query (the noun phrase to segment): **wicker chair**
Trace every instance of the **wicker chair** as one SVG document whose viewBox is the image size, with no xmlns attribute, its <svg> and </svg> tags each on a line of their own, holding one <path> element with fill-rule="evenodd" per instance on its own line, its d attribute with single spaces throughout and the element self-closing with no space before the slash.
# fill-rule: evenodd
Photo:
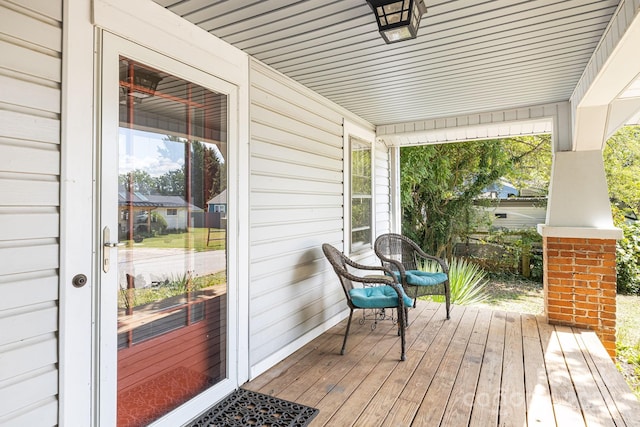
<svg viewBox="0 0 640 427">
<path fill-rule="evenodd" d="M 414 308 L 418 297 L 428 295 L 444 295 L 446 303 L 446 318 L 450 319 L 450 297 L 449 269 L 445 260 L 427 254 L 412 240 L 402 235 L 393 233 L 389 233 L 378 236 L 374 245 L 374 250 L 385 268 L 391 269 L 409 297 L 414 299 Z M 436 273 L 423 272 L 418 269 L 424 261 L 435 261 L 440 265 L 442 272 Z M 405 318 L 409 317 L 407 312 Z"/>
<path fill-rule="evenodd" d="M 397 309 L 398 333 L 401 338 L 401 361 L 406 360 L 405 349 L 405 310 L 398 309 L 402 305 L 406 306 L 413 306 L 413 301 L 403 292 L 402 288 L 393 277 L 392 272 L 385 267 L 361 265 L 351 260 L 332 245 L 324 243 L 322 247 L 324 254 L 338 276 L 344 292 L 350 312 L 341 352 L 344 355 L 354 309 L 372 309 L 376 311 L 391 308 Z M 358 270 L 380 272 L 376 275 L 358 276 L 349 272 L 348 266 Z M 398 295 L 402 295 L 403 304 L 399 300 Z M 354 285 L 360 282 L 360 286 Z"/>
</svg>

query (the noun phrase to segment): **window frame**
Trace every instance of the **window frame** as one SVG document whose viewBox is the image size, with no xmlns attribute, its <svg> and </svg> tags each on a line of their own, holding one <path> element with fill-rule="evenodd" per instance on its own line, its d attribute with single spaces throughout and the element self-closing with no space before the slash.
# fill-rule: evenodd
<svg viewBox="0 0 640 427">
<path fill-rule="evenodd" d="M 373 149 L 372 144 L 355 136 L 351 135 L 349 138 L 350 168 L 349 178 L 350 186 L 349 190 L 350 196 L 350 214 L 349 218 L 350 240 L 349 253 L 359 253 L 371 249 L 373 245 L 373 216 L 374 206 L 373 202 L 374 198 L 373 193 Z M 369 163 L 361 168 L 357 167 L 354 163 L 357 152 L 364 152 L 363 161 L 368 157 Z M 363 222 L 354 221 L 354 214 L 358 205 L 363 206 Z M 355 239 L 356 233 L 366 232 L 368 229 L 369 239 Z M 357 185 L 357 181 L 363 181 L 364 186 Z M 358 190 L 356 187 L 362 187 Z M 368 199 L 368 207 L 366 202 Z M 368 212 L 364 211 L 368 208 Z"/>
<path fill-rule="evenodd" d="M 373 130 L 344 120 L 344 181 L 345 185 L 344 192 L 344 249 L 345 253 L 354 254 L 364 254 L 373 250 L 373 243 L 376 236 L 375 229 L 375 208 L 376 204 L 375 189 L 375 134 Z M 354 230 L 352 224 L 353 202 L 354 198 L 353 189 L 353 173 L 352 160 L 353 146 L 352 141 L 356 141 L 360 144 L 365 144 L 368 146 L 370 155 L 370 212 L 369 219 L 370 241 L 358 246 L 354 246 L 353 237 Z"/>
</svg>

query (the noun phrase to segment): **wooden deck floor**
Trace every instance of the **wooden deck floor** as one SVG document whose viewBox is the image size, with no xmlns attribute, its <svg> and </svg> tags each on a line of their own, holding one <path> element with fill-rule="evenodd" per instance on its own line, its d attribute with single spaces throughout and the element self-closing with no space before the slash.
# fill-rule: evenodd
<svg viewBox="0 0 640 427">
<path fill-rule="evenodd" d="M 370 321 L 360 326 L 355 313 L 345 356 L 339 354 L 346 322 L 342 322 L 243 387 L 317 408 L 321 410 L 310 426 L 317 426 L 518 426 L 640 426 L 640 405 L 593 332 L 549 325 L 541 318 L 529 315 L 455 306 L 450 321 L 445 320 L 443 305 L 421 301 L 416 309 L 410 311 L 410 327 L 407 331 L 407 360 L 400 363 L 400 341 L 390 321 L 381 322 L 373 332 Z"/>
</svg>

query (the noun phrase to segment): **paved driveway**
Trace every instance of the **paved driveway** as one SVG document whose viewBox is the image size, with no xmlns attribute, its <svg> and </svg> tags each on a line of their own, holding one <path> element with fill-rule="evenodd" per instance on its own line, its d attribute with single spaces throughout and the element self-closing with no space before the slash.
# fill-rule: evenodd
<svg viewBox="0 0 640 427">
<path fill-rule="evenodd" d="M 118 248 L 118 254 L 119 282 L 121 287 L 126 288 L 126 273 L 135 276 L 135 288 L 151 286 L 153 282 L 182 278 L 189 273 L 194 277 L 210 274 L 225 270 L 226 266 L 225 250 L 216 250 L 197 252 L 193 250 L 174 248 L 169 249 L 151 248 L 135 248 Z"/>
</svg>

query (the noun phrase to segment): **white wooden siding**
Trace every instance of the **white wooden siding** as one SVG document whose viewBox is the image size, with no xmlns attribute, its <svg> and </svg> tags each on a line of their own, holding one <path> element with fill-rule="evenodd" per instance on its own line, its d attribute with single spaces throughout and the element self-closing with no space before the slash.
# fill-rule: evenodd
<svg viewBox="0 0 640 427">
<path fill-rule="evenodd" d="M 256 366 L 272 358 L 344 311 L 346 307 L 342 290 L 321 251 L 321 244 L 327 242 L 343 249 L 344 223 L 344 173 L 343 122 L 345 111 L 259 62 L 251 60 L 250 218 L 250 363 L 255 374 Z M 384 230 L 388 229 L 389 208 L 388 185 L 388 155 L 383 143 L 376 150 L 376 198 L 380 193 L 380 204 L 376 204 L 376 215 Z"/>
<path fill-rule="evenodd" d="M 375 155 L 374 165 L 375 169 L 374 182 L 375 187 L 374 191 L 375 203 L 375 217 L 374 238 L 381 234 L 387 233 L 391 231 L 391 192 L 390 159 L 390 153 L 389 149 L 385 144 L 378 142 L 375 146 L 374 156 Z"/>
<path fill-rule="evenodd" d="M 0 260 L 0 335 L 0 426 L 53 425 L 58 424 L 58 342 L 57 338 L 59 277 L 60 121 L 61 48 L 62 32 L 62 2 L 58 0 L 0 0 L 0 141 Z"/>
</svg>

